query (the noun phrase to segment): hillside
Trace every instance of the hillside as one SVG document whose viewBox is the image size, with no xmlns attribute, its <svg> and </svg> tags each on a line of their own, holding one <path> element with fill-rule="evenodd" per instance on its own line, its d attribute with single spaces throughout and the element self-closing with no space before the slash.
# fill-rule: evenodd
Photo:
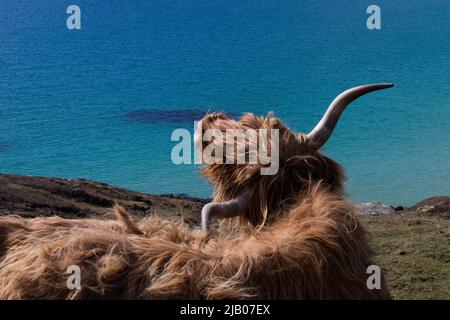
<svg viewBox="0 0 450 320">
<path fill-rule="evenodd" d="M 361 220 L 369 233 L 370 240 L 375 251 L 377 261 L 384 270 L 394 298 L 399 299 L 450 299 L 450 199 L 446 197 L 436 197 L 422 201 L 415 206 L 392 214 L 368 215 L 361 216 Z M 29 217 L 59 215 L 66 218 L 98 217 L 103 218 L 111 217 L 111 209 L 114 203 L 119 202 L 130 212 L 138 216 L 157 214 L 172 219 L 181 219 L 192 226 L 199 225 L 200 210 L 206 200 L 170 195 L 155 196 L 113 187 L 105 184 L 81 179 L 76 180 L 8 175 L 0 175 L 0 215 L 13 214 Z"/>
</svg>

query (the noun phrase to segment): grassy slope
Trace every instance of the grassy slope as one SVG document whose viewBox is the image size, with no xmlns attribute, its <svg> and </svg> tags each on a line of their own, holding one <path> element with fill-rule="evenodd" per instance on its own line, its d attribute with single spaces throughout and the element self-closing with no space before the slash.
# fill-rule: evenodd
<svg viewBox="0 0 450 320">
<path fill-rule="evenodd" d="M 384 270 L 392 294 L 395 299 L 450 299 L 450 220 L 432 216 L 423 215 L 413 212 L 406 212 L 401 214 L 370 216 L 365 216 L 360 219 L 370 234 L 370 240 L 377 255 L 376 260 Z"/>
<path fill-rule="evenodd" d="M 376 250 L 378 263 L 386 270 L 386 274 L 394 299 L 450 299 L 450 219 L 446 219 L 418 214 L 414 212 L 404 212 L 400 214 L 373 216 L 362 216 L 361 220 L 371 235 L 372 247 Z M 198 226 L 199 213 L 204 202 L 197 199 L 187 199 L 169 196 L 163 197 L 153 196 L 112 187 L 107 185 L 85 180 L 74 180 L 6 175 L 0 174 L 0 215 L 13 213 L 29 217 L 59 214 L 66 217 L 102 216 L 111 212 L 112 205 L 117 201 L 125 206 L 128 211 L 138 216 L 144 216 L 150 211 L 169 217 L 176 218 L 182 217 L 188 224 Z M 436 199 L 419 205 L 436 204 Z"/>
</svg>

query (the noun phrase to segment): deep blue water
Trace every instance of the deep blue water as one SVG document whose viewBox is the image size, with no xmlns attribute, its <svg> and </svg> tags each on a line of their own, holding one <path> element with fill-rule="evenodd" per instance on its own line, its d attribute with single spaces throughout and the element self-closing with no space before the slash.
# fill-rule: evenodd
<svg viewBox="0 0 450 320">
<path fill-rule="evenodd" d="M 326 153 L 344 166 L 348 177 L 347 189 L 352 200 L 359 201 L 376 199 L 391 204 L 411 204 L 428 196 L 450 193 L 450 0 L 377 0 L 382 12 L 382 29 L 373 31 L 366 29 L 366 9 L 373 1 L 279 1 L 197 0 L 184 1 L 95 1 L 0 0 L 0 172 L 73 178 L 82 177 L 150 193 L 183 193 L 204 197 L 211 195 L 211 187 L 198 176 L 198 167 L 172 164 L 170 157 L 174 144 L 170 139 L 173 130 L 182 126 L 193 130 L 193 119 L 211 109 L 238 114 L 246 111 L 262 114 L 272 110 L 293 129 L 307 132 L 314 126 L 329 103 L 338 93 L 355 85 L 374 82 L 394 82 L 396 88 L 371 94 L 357 101 L 346 111 L 326 149 Z M 66 7 L 76 3 L 81 9 L 81 30 L 67 30 L 66 25 Z"/>
</svg>

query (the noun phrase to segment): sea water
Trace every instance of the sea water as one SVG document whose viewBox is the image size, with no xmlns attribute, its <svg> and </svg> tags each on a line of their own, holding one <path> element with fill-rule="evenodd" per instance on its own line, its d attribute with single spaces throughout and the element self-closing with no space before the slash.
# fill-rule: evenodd
<svg viewBox="0 0 450 320">
<path fill-rule="evenodd" d="M 381 9 L 381 30 L 369 30 L 366 25 L 368 1 L 278 1 L 199 0 L 123 1 L 80 1 L 17 0 L 0 2 L 0 173 L 91 179 L 149 193 L 179 193 L 208 198 L 213 190 L 200 176 L 196 165 L 174 165 L 171 160 L 171 151 L 176 143 L 171 141 L 171 133 L 178 128 L 193 130 L 193 122 L 209 111 L 226 111 L 236 116 L 249 111 L 263 116 L 271 110 L 293 130 L 307 132 L 313 128 L 334 97 L 342 91 L 355 85 L 378 82 L 394 82 L 395 88 L 372 93 L 357 100 L 345 112 L 324 152 L 344 166 L 348 179 L 346 188 L 352 201 L 378 200 L 394 205 L 410 205 L 426 197 L 450 193 L 450 0 L 380 0 L 376 3 Z M 66 8 L 72 4 L 78 5 L 81 12 L 81 30 L 68 30 Z"/>
</svg>

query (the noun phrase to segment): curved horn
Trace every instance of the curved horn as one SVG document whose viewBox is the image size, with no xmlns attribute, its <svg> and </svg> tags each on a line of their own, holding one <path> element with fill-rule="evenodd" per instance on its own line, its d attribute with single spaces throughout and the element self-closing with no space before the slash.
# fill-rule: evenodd
<svg viewBox="0 0 450 320">
<path fill-rule="evenodd" d="M 377 90 L 393 87 L 393 84 L 389 83 L 379 83 L 377 84 L 371 84 L 363 85 L 346 90 L 335 98 L 330 105 L 321 120 L 311 132 L 307 135 L 307 139 L 310 145 L 317 149 L 323 146 L 327 141 L 331 135 L 342 113 L 348 105 L 359 97 L 370 92 Z"/>
<path fill-rule="evenodd" d="M 209 228 L 209 219 L 213 217 L 224 218 L 230 218 L 235 217 L 240 215 L 248 208 L 250 200 L 248 193 L 244 193 L 239 196 L 228 201 L 220 203 L 211 202 L 203 206 L 201 214 L 202 220 L 202 228 L 204 232 L 208 232 Z"/>
</svg>

